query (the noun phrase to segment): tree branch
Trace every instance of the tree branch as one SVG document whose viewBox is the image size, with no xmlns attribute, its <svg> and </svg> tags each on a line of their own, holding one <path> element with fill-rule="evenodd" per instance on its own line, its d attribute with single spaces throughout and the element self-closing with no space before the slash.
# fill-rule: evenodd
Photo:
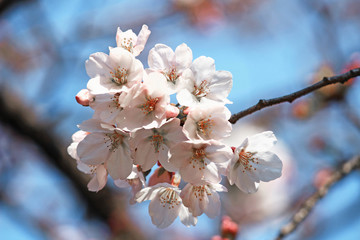
<svg viewBox="0 0 360 240">
<path fill-rule="evenodd" d="M 294 231 L 306 218 L 311 212 L 318 201 L 326 195 L 328 191 L 334 184 L 338 182 L 353 171 L 360 168 L 360 156 L 355 156 L 350 160 L 346 162 L 336 171 L 332 174 L 329 181 L 323 186 L 319 188 L 319 190 L 312 195 L 303 203 L 298 211 L 294 215 L 290 223 L 283 226 L 276 240 L 280 240 L 282 239 Z"/>
<path fill-rule="evenodd" d="M 343 74 L 337 76 L 329 77 L 325 77 L 320 81 L 310 86 L 303 89 L 281 97 L 270 99 L 260 99 L 258 103 L 244 110 L 239 112 L 240 113 L 233 114 L 229 120 L 229 122 L 233 124 L 237 122 L 241 118 L 248 115 L 267 107 L 285 102 L 291 103 L 296 99 L 328 85 L 338 83 L 344 83 L 350 79 L 355 77 L 360 76 L 360 68 L 356 68 L 349 71 Z"/>
</svg>

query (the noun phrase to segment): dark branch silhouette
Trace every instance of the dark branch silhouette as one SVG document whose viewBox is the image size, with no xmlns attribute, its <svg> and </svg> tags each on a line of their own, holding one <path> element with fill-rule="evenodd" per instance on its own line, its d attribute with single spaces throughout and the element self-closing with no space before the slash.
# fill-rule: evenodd
<svg viewBox="0 0 360 240">
<path fill-rule="evenodd" d="M 360 68 L 356 68 L 349 71 L 343 74 L 337 76 L 329 77 L 325 77 L 320 81 L 310 86 L 303 89 L 281 97 L 270 99 L 260 99 L 258 103 L 238 113 L 232 115 L 228 122 L 233 124 L 237 122 L 241 118 L 267 107 L 285 102 L 291 103 L 296 99 L 312 92 L 328 85 L 338 83 L 344 83 L 354 77 L 360 76 Z"/>
<path fill-rule="evenodd" d="M 331 187 L 353 171 L 360 168 L 360 156 L 355 156 L 350 160 L 346 162 L 337 170 L 332 174 L 328 182 L 323 186 L 319 188 L 317 192 L 312 195 L 301 205 L 299 210 L 293 215 L 291 222 L 283 226 L 276 240 L 280 240 L 282 239 L 294 231 L 295 231 L 298 226 L 306 219 L 313 209 L 317 202 L 325 196 Z"/>
</svg>

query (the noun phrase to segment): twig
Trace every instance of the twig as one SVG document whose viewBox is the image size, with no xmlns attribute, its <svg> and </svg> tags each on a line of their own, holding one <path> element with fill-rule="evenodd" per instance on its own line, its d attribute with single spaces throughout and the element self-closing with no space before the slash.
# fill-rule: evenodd
<svg viewBox="0 0 360 240">
<path fill-rule="evenodd" d="M 302 204 L 300 208 L 294 215 L 290 223 L 283 226 L 276 240 L 280 240 L 282 239 L 294 231 L 306 218 L 311 212 L 318 201 L 326 195 L 328 191 L 334 184 L 338 182 L 354 170 L 360 168 L 360 156 L 355 156 L 350 160 L 346 162 L 336 171 L 332 175 L 327 183 L 311 196 Z"/>
<path fill-rule="evenodd" d="M 360 76 L 360 68 L 356 68 L 349 71 L 343 74 L 337 76 L 329 77 L 325 77 L 320 81 L 310 86 L 303 89 L 281 97 L 270 99 L 260 99 L 258 103 L 238 113 L 232 115 L 228 122 L 233 124 L 237 122 L 241 118 L 248 115 L 267 107 L 285 102 L 291 103 L 296 99 L 312 92 L 323 87 L 331 84 L 340 83 L 344 83 L 350 79 L 355 77 Z"/>
</svg>

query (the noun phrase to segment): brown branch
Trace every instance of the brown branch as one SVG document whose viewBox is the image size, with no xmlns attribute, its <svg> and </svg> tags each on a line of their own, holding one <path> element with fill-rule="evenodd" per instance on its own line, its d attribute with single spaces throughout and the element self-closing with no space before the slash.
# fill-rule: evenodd
<svg viewBox="0 0 360 240">
<path fill-rule="evenodd" d="M 337 76 L 329 77 L 325 77 L 320 81 L 310 86 L 303 89 L 281 97 L 270 99 L 260 99 L 258 103 L 238 113 L 232 115 L 228 122 L 233 124 L 237 122 L 241 118 L 248 115 L 267 107 L 285 102 L 291 103 L 296 99 L 328 85 L 338 83 L 344 83 L 350 79 L 355 77 L 360 76 L 360 68 L 356 68 L 349 71 L 343 74 Z"/>
<path fill-rule="evenodd" d="M 323 186 L 319 188 L 319 190 L 312 195 L 301 205 L 299 210 L 295 213 L 290 223 L 283 226 L 276 240 L 280 240 L 282 239 L 294 231 L 306 218 L 311 212 L 318 201 L 326 195 L 328 191 L 331 187 L 353 171 L 360 168 L 360 156 L 355 156 L 350 160 L 346 162 L 336 171 L 332 174 L 328 182 Z"/>
</svg>

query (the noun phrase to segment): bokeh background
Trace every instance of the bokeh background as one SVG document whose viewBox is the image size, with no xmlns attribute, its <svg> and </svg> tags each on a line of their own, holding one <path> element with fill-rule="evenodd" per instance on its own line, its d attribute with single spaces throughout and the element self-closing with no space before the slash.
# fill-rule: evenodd
<svg viewBox="0 0 360 240">
<path fill-rule="evenodd" d="M 92 116 L 92 110 L 78 105 L 74 97 L 79 90 L 86 87 L 88 79 L 84 65 L 90 54 L 97 52 L 107 52 L 109 46 L 114 46 L 117 26 L 124 30 L 132 28 L 136 34 L 146 23 L 152 32 L 145 49 L 139 57 L 146 67 L 148 51 L 159 42 L 174 48 L 184 42 L 192 49 L 194 58 L 204 55 L 215 59 L 217 69 L 230 71 L 233 75 L 233 88 L 229 98 L 234 103 L 228 106 L 233 114 L 256 103 L 259 99 L 277 97 L 300 89 L 327 76 L 333 76 L 360 65 L 360 2 L 356 0 L 168 0 L 66 0 L 62 1 L 40 0 L 0 0 L 0 239 L 8 240 L 57 239 L 207 239 L 220 234 L 221 215 L 214 219 L 201 216 L 196 227 L 186 228 L 177 220 L 167 230 L 158 230 L 151 223 L 146 204 L 128 205 L 129 191 L 116 188 L 109 180 L 107 188 L 98 193 L 88 192 L 86 188 L 88 177 L 76 170 L 75 162 L 66 155 L 66 147 L 71 143 L 71 136 L 77 129 L 76 125 Z M 272 130 L 280 140 L 275 152 L 284 160 L 283 176 L 278 180 L 260 185 L 259 192 L 249 196 L 230 186 L 228 194 L 222 194 L 222 215 L 229 215 L 240 227 L 237 239 L 274 239 L 282 226 L 288 222 L 301 203 L 315 191 L 341 163 L 360 153 L 360 82 L 354 80 L 347 84 L 328 87 L 297 100 L 291 104 L 286 103 L 257 112 L 238 121 L 230 138 L 225 141 L 232 146 L 239 146 L 245 137 L 266 130 Z M 360 174 L 354 172 L 335 185 L 296 232 L 285 239 L 360 239 Z"/>
</svg>

